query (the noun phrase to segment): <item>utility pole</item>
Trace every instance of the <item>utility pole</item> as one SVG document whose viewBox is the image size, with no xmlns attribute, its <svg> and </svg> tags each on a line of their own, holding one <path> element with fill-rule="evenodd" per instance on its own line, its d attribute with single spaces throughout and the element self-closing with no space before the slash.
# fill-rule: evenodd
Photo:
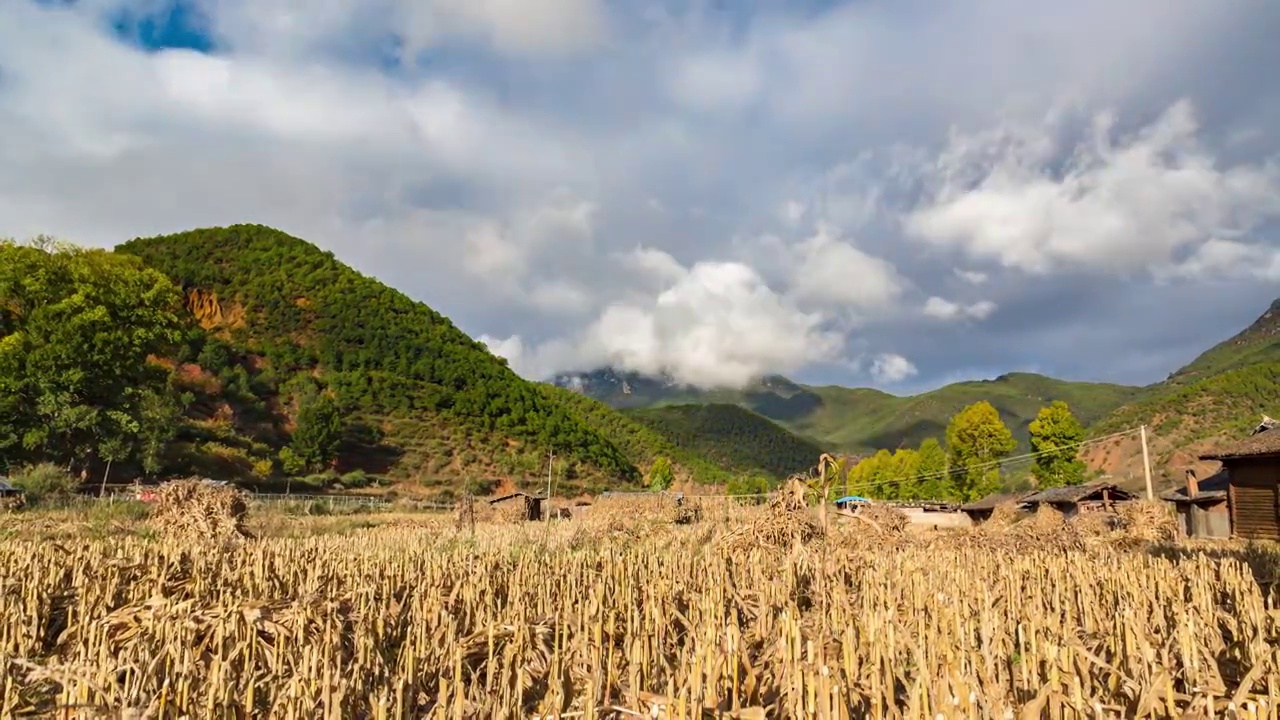
<svg viewBox="0 0 1280 720">
<path fill-rule="evenodd" d="M 546 497 L 549 503 L 551 495 L 553 472 L 554 452 L 549 450 L 548 476 L 546 492 Z"/>
<path fill-rule="evenodd" d="M 1146 428 L 1145 424 L 1140 427 L 1140 432 L 1146 491 L 1148 501 L 1154 500 L 1152 484 L 1152 479 Z"/>
</svg>

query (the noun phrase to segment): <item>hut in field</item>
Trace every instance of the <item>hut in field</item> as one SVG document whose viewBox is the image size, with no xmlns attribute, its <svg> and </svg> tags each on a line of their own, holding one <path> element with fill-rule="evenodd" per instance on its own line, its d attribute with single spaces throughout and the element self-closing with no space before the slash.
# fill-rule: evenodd
<svg viewBox="0 0 1280 720">
<path fill-rule="evenodd" d="M 1196 538 L 1230 538 L 1232 530 L 1228 493 L 1229 485 L 1229 472 L 1224 469 L 1203 480 L 1198 480 L 1196 473 L 1189 469 L 1186 474 L 1186 483 L 1184 487 L 1172 489 L 1161 494 L 1161 499 L 1174 504 L 1177 513 L 1180 533 L 1183 537 Z"/>
<path fill-rule="evenodd" d="M 1280 541 L 1280 423 L 1264 416 L 1263 421 L 1248 438 L 1240 442 L 1201 456 L 1201 460 L 1219 460 L 1227 474 L 1226 485 L 1228 511 L 1232 535 L 1239 538 Z"/>
<path fill-rule="evenodd" d="M 1103 480 L 1079 485 L 1053 488 L 1033 493 L 1023 498 L 1021 502 L 1033 511 L 1045 504 L 1061 513 L 1067 519 L 1082 513 L 1102 511 L 1113 511 L 1116 504 L 1133 500 L 1134 496 L 1110 481 Z"/>
<path fill-rule="evenodd" d="M 997 492 L 962 506 L 958 509 L 969 518 L 972 524 L 979 524 L 989 520 L 997 507 L 1008 504 L 1020 507 L 1026 497 L 1033 493 L 1023 491 L 1011 493 Z"/>
<path fill-rule="evenodd" d="M 962 512 L 960 506 L 954 503 L 934 501 L 890 502 L 891 506 L 906 515 L 910 526 L 919 529 L 949 529 L 969 527 L 973 525 L 973 521 L 967 514 Z"/>
<path fill-rule="evenodd" d="M 489 506 L 497 510 L 504 516 L 525 521 L 540 521 L 544 518 L 543 507 L 545 499 L 540 496 L 518 491 L 488 500 Z"/>
</svg>

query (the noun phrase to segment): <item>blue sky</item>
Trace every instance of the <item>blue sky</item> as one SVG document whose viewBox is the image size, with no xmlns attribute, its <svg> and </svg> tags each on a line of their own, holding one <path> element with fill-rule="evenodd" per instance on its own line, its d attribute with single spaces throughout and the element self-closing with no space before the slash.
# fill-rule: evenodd
<svg viewBox="0 0 1280 720">
<path fill-rule="evenodd" d="M 622 3 L 599 0 L 183 0 L 0 1 L 0 211 L 0 235 L 50 234 L 105 247 L 131 237 L 236 222 L 265 222 L 304 238 L 448 315 L 530 377 L 609 364 L 705 384 L 734 384 L 770 371 L 814 382 L 875 386 L 903 392 L 1015 370 L 1130 383 L 1152 382 L 1251 321 L 1280 293 L 1280 129 L 1279 49 L 1280 5 L 1262 0 L 903 1 Z"/>
</svg>

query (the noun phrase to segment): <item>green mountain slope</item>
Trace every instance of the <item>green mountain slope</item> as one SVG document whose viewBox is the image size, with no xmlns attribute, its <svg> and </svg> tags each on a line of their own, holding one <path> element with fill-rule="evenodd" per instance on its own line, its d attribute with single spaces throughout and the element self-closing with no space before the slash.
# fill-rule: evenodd
<svg viewBox="0 0 1280 720">
<path fill-rule="evenodd" d="M 855 453 L 917 445 L 927 437 L 941 437 L 951 416 L 966 406 L 983 399 L 992 403 L 1013 431 L 1022 448 L 1027 448 L 1027 427 L 1041 407 L 1055 400 L 1065 400 L 1086 425 L 1136 396 L 1138 388 L 1109 384 L 1065 381 L 1029 373 L 1011 373 L 992 380 L 955 383 L 920 395 L 901 397 L 873 389 L 832 386 L 804 386 L 773 375 L 741 390 L 701 390 L 632 374 L 603 370 L 582 375 L 557 378 L 559 383 L 619 407 L 661 407 L 667 405 L 725 403 L 747 408 L 798 434 L 813 439 L 830 449 Z"/>
<path fill-rule="evenodd" d="M 1247 436 L 1264 414 L 1280 417 L 1280 301 L 1275 301 L 1251 326 L 1213 347 L 1159 383 L 1147 387 L 1089 429 L 1095 437 L 1146 424 L 1148 428 L 1148 443 L 1154 472 L 1164 484 L 1181 482 L 1186 468 L 1207 469 L 1196 457 L 1223 444 Z M 1093 465 L 1123 478 L 1141 475 L 1141 446 L 1135 438 L 1122 438 L 1090 449 L 1085 458 Z"/>
<path fill-rule="evenodd" d="M 539 388 L 547 397 L 572 409 L 621 450 L 633 464 L 642 469 L 647 468 L 659 455 L 671 460 L 678 480 L 707 484 L 726 483 L 733 477 L 733 465 L 714 462 L 695 448 L 687 447 L 673 440 L 664 430 L 626 412 L 621 412 L 597 400 L 548 384 L 539 384 Z"/>
<path fill-rule="evenodd" d="M 183 290 L 187 307 L 209 338 L 220 338 L 230 349 L 225 353 L 232 380 L 258 399 L 260 408 L 277 428 L 289 428 L 291 410 L 309 383 L 335 391 L 349 419 L 364 424 L 366 441 L 356 438 L 347 443 L 348 459 L 358 464 L 375 454 L 387 461 L 383 471 L 394 478 L 428 482 L 473 477 L 498 477 L 538 472 L 550 450 L 569 460 L 568 477 L 599 482 L 635 481 L 640 473 L 627 455 L 575 409 L 515 375 L 505 364 L 429 307 L 355 271 L 309 243 L 265 226 L 239 225 L 133 240 L 118 247 L 117 252 L 135 255 L 170 278 Z M 221 373 L 228 368 L 201 368 L 198 363 L 186 366 L 188 374 Z M 233 417 L 233 428 L 244 419 Z"/>
<path fill-rule="evenodd" d="M 815 465 L 823 450 L 817 443 L 790 432 L 761 415 L 736 405 L 720 404 L 667 406 L 642 410 L 628 410 L 627 415 L 635 418 L 683 450 L 708 458 L 720 466 L 744 473 L 762 474 L 777 479 L 808 470 Z"/>
</svg>

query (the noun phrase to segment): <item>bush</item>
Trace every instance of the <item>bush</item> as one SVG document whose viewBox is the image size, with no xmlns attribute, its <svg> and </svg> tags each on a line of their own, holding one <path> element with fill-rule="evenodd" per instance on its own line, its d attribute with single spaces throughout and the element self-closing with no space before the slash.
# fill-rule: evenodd
<svg viewBox="0 0 1280 720">
<path fill-rule="evenodd" d="M 45 499 L 70 496 L 79 490 L 80 482 L 63 468 L 52 463 L 43 463 L 24 468 L 16 475 L 9 478 L 12 484 L 26 492 L 28 501 L 33 503 Z"/>
<path fill-rule="evenodd" d="M 761 477 L 739 476 L 730 480 L 727 485 L 727 491 L 730 496 L 738 496 L 738 502 L 742 504 L 762 504 L 766 498 L 760 497 L 769 491 L 769 484 L 767 479 Z"/>
<path fill-rule="evenodd" d="M 347 473 L 341 477 L 339 481 L 342 486 L 346 488 L 363 488 L 368 486 L 372 483 L 372 479 L 365 471 L 357 469 Z"/>
<path fill-rule="evenodd" d="M 253 462 L 253 471 L 256 476 L 260 478 L 267 479 L 273 476 L 275 469 L 275 463 L 270 459 L 261 459 Z"/>
</svg>

